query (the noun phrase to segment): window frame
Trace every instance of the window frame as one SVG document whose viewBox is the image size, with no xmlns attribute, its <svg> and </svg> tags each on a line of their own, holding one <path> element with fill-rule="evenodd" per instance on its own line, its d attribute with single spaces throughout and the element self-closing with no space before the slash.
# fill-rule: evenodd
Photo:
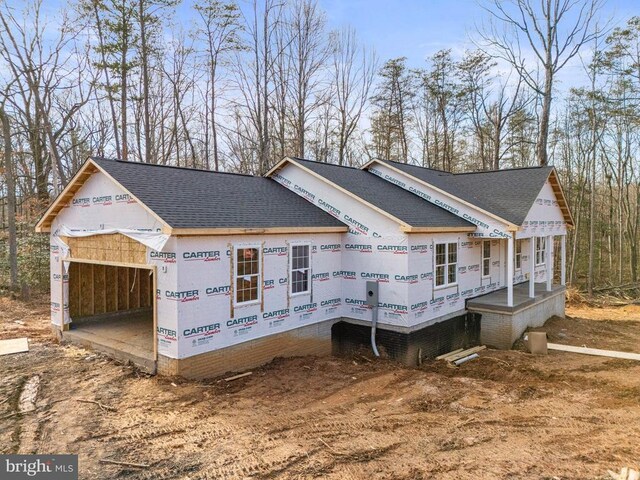
<svg viewBox="0 0 640 480">
<path fill-rule="evenodd" d="M 234 306 L 244 306 L 261 303 L 262 299 L 263 278 L 262 265 L 262 257 L 263 253 L 261 244 L 241 244 L 237 245 L 234 245 L 233 252 L 233 257 L 231 260 L 233 263 L 233 290 L 234 288 L 233 297 Z M 257 277 L 257 298 L 245 301 L 238 301 L 238 296 L 239 290 L 237 287 L 239 278 L 247 276 L 245 275 L 240 276 L 238 273 L 238 250 L 256 249 L 258 253 L 258 274 L 250 274 Z"/>
<path fill-rule="evenodd" d="M 515 239 L 514 248 L 514 271 L 521 271 L 522 269 L 522 239 Z"/>
<path fill-rule="evenodd" d="M 546 265 L 546 252 L 547 248 L 546 241 L 546 237 L 535 237 L 536 244 L 535 245 L 535 266 L 541 266 Z"/>
<path fill-rule="evenodd" d="M 312 267 L 311 242 L 294 242 L 289 244 L 289 266 L 288 264 L 289 272 L 289 293 L 290 297 L 293 297 L 311 294 L 312 284 Z M 294 283 L 293 278 L 293 253 L 294 247 L 307 247 L 308 267 L 306 267 L 307 273 L 307 290 L 299 292 L 293 292 L 293 287 Z M 305 270 L 303 269 L 295 269 L 298 270 Z"/>
<path fill-rule="evenodd" d="M 435 244 L 434 253 L 434 273 L 433 277 L 434 281 L 434 288 L 435 290 L 446 288 L 457 285 L 457 277 L 458 255 L 459 251 L 458 242 L 439 242 Z M 445 248 L 444 253 L 444 263 L 439 264 L 437 258 L 438 245 L 444 245 Z M 444 267 L 444 284 L 438 284 L 438 277 L 437 273 L 438 267 Z M 450 254 L 452 253 L 449 248 L 451 245 L 455 245 L 455 262 L 450 262 Z M 452 265 L 454 268 L 454 280 L 450 283 L 450 272 Z"/>
<path fill-rule="evenodd" d="M 481 247 L 482 248 L 481 255 L 481 261 L 482 259 L 481 266 L 482 278 L 489 278 L 491 275 L 491 240 L 483 240 Z M 489 256 L 485 258 L 485 245 L 488 245 L 489 249 Z M 485 261 L 487 261 L 487 273 L 485 273 Z"/>
</svg>

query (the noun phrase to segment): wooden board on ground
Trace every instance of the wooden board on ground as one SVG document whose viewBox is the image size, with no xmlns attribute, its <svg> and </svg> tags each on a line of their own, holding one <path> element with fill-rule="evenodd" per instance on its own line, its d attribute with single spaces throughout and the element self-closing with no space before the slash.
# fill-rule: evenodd
<svg viewBox="0 0 640 480">
<path fill-rule="evenodd" d="M 464 349 L 460 348 L 450 352 L 440 355 L 436 357 L 436 360 L 440 360 L 460 352 Z"/>
<path fill-rule="evenodd" d="M 472 354 L 486 349 L 486 346 L 482 345 L 483 346 L 478 346 L 468 349 L 453 353 L 442 359 L 448 362 L 455 362 L 455 361 L 468 356 Z"/>
<path fill-rule="evenodd" d="M 0 340 L 0 355 L 6 355 L 10 354 L 26 352 L 29 350 L 28 345 L 28 341 L 26 337 L 14 339 L 4 340 Z"/>
<path fill-rule="evenodd" d="M 552 343 L 548 343 L 547 347 L 550 350 L 555 350 L 589 355 L 634 360 L 640 361 L 640 354 L 634 353 L 616 351 L 595 349 L 584 347 L 578 347 Z"/>
</svg>

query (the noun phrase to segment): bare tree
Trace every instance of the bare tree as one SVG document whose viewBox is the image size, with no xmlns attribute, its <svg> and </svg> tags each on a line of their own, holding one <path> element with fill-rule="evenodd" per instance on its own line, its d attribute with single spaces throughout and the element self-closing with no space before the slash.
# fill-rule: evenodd
<svg viewBox="0 0 640 480">
<path fill-rule="evenodd" d="M 329 53 L 327 46 L 325 29 L 326 21 L 325 14 L 319 8 L 316 0 L 296 0 L 292 6 L 289 24 L 291 39 L 289 43 L 288 53 L 292 59 L 291 63 L 293 80 L 290 85 L 293 116 L 292 120 L 295 142 L 294 150 L 296 155 L 305 158 L 305 136 L 308 126 L 309 118 L 322 102 L 323 96 L 319 94 L 318 90 L 321 86 L 321 80 L 320 71 L 324 66 Z"/>
<path fill-rule="evenodd" d="M 247 165 L 246 159 L 242 161 L 243 169 L 257 173 L 263 173 L 267 171 L 272 162 L 271 119 L 271 97 L 274 87 L 274 66 L 283 52 L 278 49 L 275 41 L 276 31 L 282 27 L 283 5 L 275 0 L 264 0 L 263 6 L 258 6 L 258 0 L 254 0 L 251 11 L 252 16 L 245 19 L 247 35 L 246 50 L 237 54 L 234 65 L 235 83 L 240 98 L 231 102 L 235 122 L 242 124 L 237 134 L 243 136 L 237 151 L 241 151 L 245 159 L 248 152 L 246 142 L 253 143 L 253 165 Z"/>
<path fill-rule="evenodd" d="M 411 110 L 412 99 L 415 95 L 412 76 L 406 66 L 406 57 L 387 60 L 378 73 L 380 80 L 371 99 L 374 109 L 371 121 L 372 139 L 376 157 L 407 162 L 409 150 L 409 128 L 412 123 Z"/>
<path fill-rule="evenodd" d="M 0 104 L 0 122 L 2 125 L 2 133 L 4 152 L 3 159 L 4 173 L 7 190 L 7 205 L 8 227 L 9 251 L 10 277 L 10 286 L 13 291 L 17 290 L 18 286 L 17 240 L 16 221 L 15 215 L 16 209 L 16 197 L 15 176 L 13 164 L 13 155 L 11 133 L 11 125 L 9 116 L 5 110 L 6 91 Z"/>
<path fill-rule="evenodd" d="M 332 34 L 332 80 L 335 93 L 335 102 L 337 113 L 337 156 L 339 165 L 344 165 L 351 138 L 358 127 L 365 107 L 367 103 L 377 68 L 377 61 L 375 53 L 359 45 L 356 36 L 356 32 L 351 28 L 346 28 Z"/>
<path fill-rule="evenodd" d="M 202 25 L 197 31 L 197 36 L 204 40 L 208 69 L 208 83 L 206 109 L 206 119 L 207 127 L 205 131 L 205 166 L 208 170 L 210 166 L 209 130 L 211 133 L 211 137 L 214 166 L 214 170 L 218 172 L 220 165 L 219 158 L 218 135 L 216 124 L 216 108 L 218 100 L 218 72 L 221 61 L 225 60 L 225 56 L 242 48 L 242 44 L 239 35 L 242 28 L 239 22 L 240 14 L 238 6 L 233 2 L 225 2 L 218 0 L 209 0 L 194 6 L 197 12 Z"/>
<path fill-rule="evenodd" d="M 548 161 L 547 149 L 554 82 L 557 74 L 580 50 L 582 46 L 591 41 L 596 34 L 590 29 L 603 0 L 543 0 L 539 2 L 532 0 L 492 0 L 491 7 L 487 9 L 493 20 L 487 28 L 481 29 L 480 34 L 483 40 L 483 48 L 512 65 L 526 84 L 538 95 L 542 97 L 540 117 L 540 125 L 536 147 L 536 153 L 539 164 L 546 165 Z M 542 78 L 537 77 L 537 65 L 542 67 Z M 534 58 L 530 59 L 529 50 Z"/>
</svg>

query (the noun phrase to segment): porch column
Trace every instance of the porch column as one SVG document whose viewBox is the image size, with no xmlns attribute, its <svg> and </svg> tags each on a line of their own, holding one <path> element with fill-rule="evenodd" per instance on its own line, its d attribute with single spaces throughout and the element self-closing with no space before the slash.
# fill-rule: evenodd
<svg viewBox="0 0 640 480">
<path fill-rule="evenodd" d="M 513 305 L 513 287 L 514 265 L 514 237 L 515 233 L 512 233 L 507 242 L 507 305 L 511 308 Z"/>
<path fill-rule="evenodd" d="M 552 291 L 553 269 L 553 236 L 549 235 L 546 238 L 546 267 L 547 271 L 546 280 L 546 291 Z"/>
<path fill-rule="evenodd" d="M 561 285 L 564 286 L 566 285 L 566 234 L 561 236 Z"/>
<path fill-rule="evenodd" d="M 529 288 L 529 298 L 535 298 L 535 276 L 536 256 L 535 258 L 536 252 L 536 237 L 532 236 L 530 239 L 530 253 L 529 257 L 530 263 Z"/>
</svg>

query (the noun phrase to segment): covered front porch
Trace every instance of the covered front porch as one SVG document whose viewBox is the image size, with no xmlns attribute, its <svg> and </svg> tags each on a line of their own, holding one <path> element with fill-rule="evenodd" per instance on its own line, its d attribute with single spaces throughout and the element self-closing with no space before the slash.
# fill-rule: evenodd
<svg viewBox="0 0 640 480">
<path fill-rule="evenodd" d="M 540 292 L 554 292 L 554 287 L 553 283 L 554 279 L 555 235 L 522 237 L 514 239 L 515 235 L 504 240 L 506 244 L 506 268 L 505 277 L 506 289 L 493 292 L 499 295 L 492 297 L 498 307 L 504 303 L 504 307 L 516 308 L 529 300 L 533 301 L 543 293 Z M 566 284 L 566 234 L 559 235 L 560 286 L 564 288 Z M 515 270 L 520 263 L 521 272 L 529 281 L 514 284 Z M 516 243 L 523 240 L 528 240 L 528 251 L 523 253 L 522 249 L 516 252 Z M 526 269 L 522 268 L 522 255 L 528 260 Z M 493 294 L 489 294 L 479 298 L 488 297 Z M 539 278 L 538 273 L 542 273 L 543 277 Z M 543 268 L 543 272 L 539 272 L 538 268 Z M 526 283 L 526 290 L 522 287 Z"/>
<path fill-rule="evenodd" d="M 566 235 L 562 234 L 557 240 L 553 235 L 539 236 L 530 235 L 516 239 L 512 237 L 503 240 L 504 251 L 504 288 L 467 300 L 466 306 L 468 311 L 481 314 L 481 342 L 487 345 L 508 350 L 518 338 L 530 327 L 541 327 L 551 316 L 564 316 L 565 303 L 566 259 Z M 558 275 L 554 276 L 554 259 L 560 263 Z M 558 256 L 554 250 L 559 247 Z"/>
<path fill-rule="evenodd" d="M 565 285 L 554 284 L 548 291 L 546 283 L 533 283 L 534 297 L 530 295 L 532 286 L 530 281 L 526 281 L 512 286 L 513 290 L 511 305 L 509 305 L 507 288 L 503 288 L 481 296 L 467 300 L 467 309 L 472 310 L 490 310 L 500 312 L 512 313 L 523 309 L 549 297 L 565 291 Z"/>
</svg>

